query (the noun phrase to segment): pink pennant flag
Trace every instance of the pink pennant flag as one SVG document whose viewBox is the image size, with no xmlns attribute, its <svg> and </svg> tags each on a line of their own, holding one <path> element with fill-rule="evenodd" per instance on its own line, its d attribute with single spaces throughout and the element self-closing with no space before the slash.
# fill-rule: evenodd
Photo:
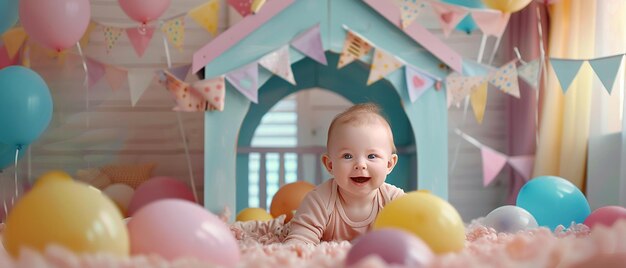
<svg viewBox="0 0 626 268">
<path fill-rule="evenodd" d="M 471 15 L 477 25 L 485 35 L 490 35 L 498 37 L 501 37 L 505 30 L 508 23 L 510 17 L 510 13 L 503 13 L 497 10 L 483 9 L 471 9 Z"/>
<path fill-rule="evenodd" d="M 515 156 L 509 157 L 508 162 L 511 167 L 515 170 L 527 181 L 530 179 L 533 170 L 534 164 L 534 156 L 532 155 L 525 155 L 521 156 Z"/>
<path fill-rule="evenodd" d="M 429 3 L 437 15 L 441 25 L 445 37 L 448 37 L 452 31 L 457 25 L 462 20 L 463 20 L 468 13 L 468 10 L 461 7 L 440 2 L 430 1 Z"/>
<path fill-rule="evenodd" d="M 216 78 L 203 80 L 193 83 L 190 87 L 192 90 L 200 94 L 206 102 L 204 109 L 207 110 L 214 110 L 223 111 L 224 106 L 225 88 L 225 81 L 223 75 Z"/>
<path fill-rule="evenodd" d="M 128 76 L 127 71 L 113 66 L 106 65 L 105 68 L 105 77 L 109 85 L 113 91 L 115 91 L 121 88 L 125 79 Z"/>
<path fill-rule="evenodd" d="M 228 0 L 228 4 L 238 12 L 242 17 L 246 17 L 252 13 L 251 8 L 253 0 Z"/>
<path fill-rule="evenodd" d="M 287 81 L 288 82 L 296 86 L 296 84 L 293 73 L 291 68 L 291 64 L 289 54 L 289 46 L 284 46 L 268 54 L 259 60 L 259 64 L 271 72 Z"/>
<path fill-rule="evenodd" d="M 13 58 L 10 57 L 5 47 L 4 46 L 0 46 L 0 69 L 1 69 L 8 66 L 17 64 L 17 60 L 18 58 L 17 56 Z"/>
<path fill-rule="evenodd" d="M 142 57 L 152 38 L 154 33 L 154 27 L 148 26 L 144 28 L 130 28 L 126 29 L 127 35 L 132 44 L 135 51 L 139 57 Z"/>
<path fill-rule="evenodd" d="M 504 92 L 517 98 L 520 98 L 520 93 L 518 79 L 518 74 L 517 70 L 516 65 L 517 60 L 512 60 L 489 75 L 489 82 L 497 88 Z"/>
<path fill-rule="evenodd" d="M 179 79 L 183 81 L 186 79 L 187 75 L 188 74 L 191 67 L 191 64 L 187 64 L 185 65 L 179 66 L 168 69 L 168 71 Z"/>
<path fill-rule="evenodd" d="M 88 73 L 88 87 L 91 88 L 104 76 L 105 72 L 105 68 L 103 64 L 90 58 L 86 58 L 86 61 Z"/>
<path fill-rule="evenodd" d="M 507 161 L 507 156 L 496 151 L 484 145 L 481 149 L 482 162 L 483 170 L 483 185 L 485 187 L 491 183 L 500 172 L 502 168 L 503 168 Z"/>
<path fill-rule="evenodd" d="M 226 80 L 234 86 L 239 92 L 245 96 L 251 101 L 258 104 L 258 67 L 257 62 L 253 62 L 249 64 L 231 72 L 226 75 Z"/>
<path fill-rule="evenodd" d="M 320 28 L 319 24 L 318 24 L 303 33 L 294 38 L 291 42 L 291 44 L 293 47 L 307 56 L 324 65 L 327 65 L 327 60 L 325 56 L 325 52 L 323 46 L 320 33 Z"/>
<path fill-rule="evenodd" d="M 375 53 L 372 65 L 370 67 L 370 71 L 367 83 L 368 86 L 377 81 L 385 77 L 385 76 L 403 66 L 403 63 L 395 57 L 395 56 L 377 48 L 375 51 Z"/>
<path fill-rule="evenodd" d="M 408 27 L 419 15 L 420 13 L 426 6 L 423 1 L 419 0 L 420 1 L 412 0 L 395 0 L 396 4 L 399 6 L 401 15 L 402 27 L 403 29 Z"/>
<path fill-rule="evenodd" d="M 434 79 L 425 73 L 420 71 L 414 67 L 410 65 L 405 65 L 405 77 L 407 85 L 407 88 L 411 102 L 415 102 L 427 89 L 432 88 L 435 83 Z"/>
</svg>

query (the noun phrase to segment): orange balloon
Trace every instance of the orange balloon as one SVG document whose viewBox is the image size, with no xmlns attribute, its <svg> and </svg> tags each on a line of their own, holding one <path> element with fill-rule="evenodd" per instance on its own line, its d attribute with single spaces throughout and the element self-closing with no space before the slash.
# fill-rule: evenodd
<svg viewBox="0 0 626 268">
<path fill-rule="evenodd" d="M 43 184 L 45 184 L 51 181 L 72 181 L 72 177 L 66 172 L 61 170 L 52 170 L 46 172 L 39 177 L 35 182 L 34 187 L 37 187 Z"/>
<path fill-rule="evenodd" d="M 285 223 L 289 222 L 292 219 L 294 210 L 297 210 L 300 204 L 308 192 L 314 189 L 316 186 L 308 182 L 304 181 L 297 181 L 297 182 L 286 184 L 281 187 L 276 193 L 272 199 L 270 207 L 270 214 L 275 218 L 281 215 L 285 214 L 286 216 Z"/>
</svg>

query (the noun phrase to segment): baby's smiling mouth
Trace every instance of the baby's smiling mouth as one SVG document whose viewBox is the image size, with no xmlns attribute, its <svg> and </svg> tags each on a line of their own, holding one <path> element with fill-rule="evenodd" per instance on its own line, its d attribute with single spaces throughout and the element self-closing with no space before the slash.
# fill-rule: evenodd
<svg viewBox="0 0 626 268">
<path fill-rule="evenodd" d="M 353 181 L 357 183 L 364 183 L 370 180 L 372 178 L 370 177 L 364 177 L 361 176 L 357 177 L 350 177 L 352 181 Z"/>
</svg>

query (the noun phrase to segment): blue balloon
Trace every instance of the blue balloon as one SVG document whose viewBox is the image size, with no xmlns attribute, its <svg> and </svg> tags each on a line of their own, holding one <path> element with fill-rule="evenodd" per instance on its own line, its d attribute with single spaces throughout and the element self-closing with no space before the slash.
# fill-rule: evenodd
<svg viewBox="0 0 626 268">
<path fill-rule="evenodd" d="M 8 167 L 13 166 L 15 162 L 15 155 L 17 147 L 16 146 L 12 146 L 0 143 L 0 171 L 5 168 Z M 22 158 L 25 154 L 27 149 L 27 147 L 23 147 L 20 151 L 18 155 L 18 160 Z"/>
<path fill-rule="evenodd" d="M 465 32 L 468 34 L 477 29 L 477 26 L 472 17 L 468 14 L 462 21 L 457 24 L 456 29 L 460 31 Z M 483 8 L 485 7 L 481 0 L 442 0 L 442 2 L 458 5 L 471 8 Z"/>
<path fill-rule="evenodd" d="M 0 142 L 11 146 L 27 145 L 37 139 L 47 127 L 51 120 L 53 106 L 50 92 L 44 80 L 35 72 L 30 69 L 20 66 L 10 66 L 0 70 L 0 129 Z"/>
<path fill-rule="evenodd" d="M 17 22 L 18 16 L 18 0 L 0 0 L 0 35 L 13 26 Z"/>
<path fill-rule="evenodd" d="M 548 227 L 553 230 L 559 225 L 569 227 L 572 222 L 579 223 L 583 223 L 584 221 L 591 212 L 589 204 L 586 198 L 580 190 L 570 182 L 562 178 L 554 176 L 540 176 L 529 181 L 521 188 L 516 201 L 517 206 L 525 209 L 534 216 L 539 225 Z"/>
</svg>

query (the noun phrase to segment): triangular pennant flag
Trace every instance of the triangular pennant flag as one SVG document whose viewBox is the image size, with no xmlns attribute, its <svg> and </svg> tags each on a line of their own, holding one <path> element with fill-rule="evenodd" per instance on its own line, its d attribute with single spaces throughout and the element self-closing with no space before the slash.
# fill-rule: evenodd
<svg viewBox="0 0 626 268">
<path fill-rule="evenodd" d="M 372 65 L 370 67 L 370 71 L 367 83 L 368 86 L 377 81 L 385 77 L 385 76 L 403 66 L 403 63 L 395 57 L 395 56 L 377 48 L 375 51 L 375 53 Z"/>
<path fill-rule="evenodd" d="M 131 103 L 133 107 L 134 107 L 147 88 L 150 86 L 154 77 L 154 70 L 148 69 L 132 69 L 128 71 L 128 77 L 129 87 L 131 98 Z"/>
<path fill-rule="evenodd" d="M 515 156 L 509 157 L 508 162 L 511 167 L 515 170 L 527 181 L 529 180 L 531 175 L 533 171 L 534 161 L 534 156 L 530 155 L 525 155 L 523 156 Z"/>
<path fill-rule="evenodd" d="M 588 61 L 595 73 L 602 83 L 609 94 L 611 94 L 614 82 L 622 60 L 623 54 L 613 56 L 594 59 Z"/>
<path fill-rule="evenodd" d="M 10 58 L 15 57 L 24 43 L 27 37 L 26 33 L 22 27 L 19 27 L 8 30 L 2 36 L 2 40 Z"/>
<path fill-rule="evenodd" d="M 420 12 L 424 9 L 426 5 L 423 1 L 407 0 L 395 0 L 396 4 L 399 6 L 401 15 L 402 29 L 406 28 L 419 16 Z"/>
<path fill-rule="evenodd" d="M 252 1 L 254 0 L 228 0 L 228 4 L 239 13 L 242 17 L 246 17 L 252 13 L 251 11 Z"/>
<path fill-rule="evenodd" d="M 1 69 L 8 66 L 17 64 L 17 58 L 19 57 L 14 57 L 12 58 L 9 56 L 7 51 L 4 46 L 0 46 L 0 69 Z"/>
<path fill-rule="evenodd" d="M 474 89 L 482 83 L 484 82 L 485 78 L 483 77 L 463 77 L 457 74 L 458 73 L 453 73 L 446 78 L 446 83 L 448 103 L 449 108 L 451 104 L 455 104 L 458 108 L 460 104 L 472 91 Z"/>
<path fill-rule="evenodd" d="M 86 58 L 86 61 L 88 73 L 88 88 L 92 88 L 104 75 L 105 73 L 105 69 L 103 64 L 90 58 Z"/>
<path fill-rule="evenodd" d="M 287 81 L 288 82 L 294 85 L 296 84 L 293 73 L 291 68 L 291 64 L 289 54 L 289 46 L 284 46 L 279 49 L 269 53 L 259 60 L 259 64 L 271 72 Z"/>
<path fill-rule="evenodd" d="M 433 78 L 426 74 L 418 70 L 414 67 L 410 65 L 405 65 L 405 76 L 409 97 L 412 103 L 416 101 L 427 89 L 432 88 L 435 82 Z"/>
<path fill-rule="evenodd" d="M 515 65 L 517 60 L 513 60 L 498 69 L 489 76 L 489 82 L 497 88 L 504 92 L 517 98 L 521 98 L 520 97 L 519 85 L 517 77 L 518 75 L 516 65 Z"/>
<path fill-rule="evenodd" d="M 339 59 L 337 68 L 339 69 L 359 58 L 369 53 L 371 49 L 371 45 L 366 41 L 354 34 L 350 31 L 348 31 L 346 37 L 341 54 Z"/>
<path fill-rule="evenodd" d="M 113 91 L 115 91 L 121 88 L 123 83 L 128 76 L 128 75 L 127 71 L 113 66 L 106 65 L 105 68 L 105 77 L 109 85 Z"/>
<path fill-rule="evenodd" d="M 582 60 L 572 60 L 562 59 L 550 58 L 550 61 L 556 76 L 561 86 L 563 93 L 566 93 L 573 80 L 576 76 L 579 71 L 581 66 L 584 61 Z"/>
<path fill-rule="evenodd" d="M 184 43 L 185 32 L 184 25 L 184 17 L 179 17 L 167 21 L 164 23 L 161 29 L 164 34 L 166 35 L 169 42 L 173 44 L 173 46 L 181 51 L 183 47 Z"/>
<path fill-rule="evenodd" d="M 483 120 L 486 107 L 487 97 L 487 85 L 489 84 L 485 81 L 479 85 L 471 92 L 470 99 L 473 111 L 476 119 L 479 124 L 481 124 Z"/>
<path fill-rule="evenodd" d="M 191 64 L 187 64 L 185 65 L 179 66 L 168 69 L 168 71 L 179 79 L 183 81 L 185 81 L 186 78 L 189 71 L 191 67 Z"/>
<path fill-rule="evenodd" d="M 96 28 L 97 24 L 92 21 L 91 20 L 85 32 L 79 41 L 81 47 L 84 48 L 88 45 L 90 40 L 90 36 L 94 29 Z"/>
<path fill-rule="evenodd" d="M 230 84 L 232 84 L 239 92 L 245 96 L 251 101 L 258 104 L 258 66 L 256 62 L 253 62 L 243 67 L 231 72 L 226 75 L 226 78 Z"/>
<path fill-rule="evenodd" d="M 265 4 L 266 2 L 266 0 L 253 0 L 252 4 L 251 5 L 251 12 L 254 14 L 258 13 Z"/>
<path fill-rule="evenodd" d="M 524 64 L 519 67 L 518 68 L 518 74 L 522 79 L 524 81 L 536 89 L 538 89 L 539 83 L 540 63 L 540 59 L 536 59 L 528 63 Z"/>
<path fill-rule="evenodd" d="M 106 48 L 106 52 L 109 53 L 113 48 L 116 42 L 117 42 L 121 35 L 124 30 L 125 29 L 111 26 L 105 26 L 103 30 L 105 40 Z"/>
<path fill-rule="evenodd" d="M 468 10 L 464 8 L 457 6 L 439 2 L 431 1 L 429 3 L 433 9 L 437 14 L 445 37 L 448 37 L 452 31 L 457 25 L 462 20 L 467 16 Z"/>
<path fill-rule="evenodd" d="M 203 98 L 206 102 L 205 110 L 214 110 L 223 111 L 224 105 L 225 89 L 225 85 L 224 76 L 220 76 L 216 78 L 203 80 L 195 82 L 190 86 L 193 91 L 199 93 Z"/>
<path fill-rule="evenodd" d="M 176 102 L 176 106 L 172 109 L 175 111 L 191 112 L 196 111 L 202 111 L 206 104 L 206 103 L 198 92 L 189 92 L 189 84 L 182 81 L 167 71 L 159 72 L 165 76 L 165 86 L 172 95 Z"/>
<path fill-rule="evenodd" d="M 508 158 L 505 155 L 493 150 L 489 147 L 483 146 L 481 149 L 482 162 L 483 172 L 483 185 L 485 187 L 491 183 L 500 172 L 506 163 Z"/>
<path fill-rule="evenodd" d="M 141 28 L 130 28 L 126 29 L 127 35 L 135 51 L 139 57 L 142 57 L 152 38 L 154 31 L 154 27 L 148 26 Z"/>
<path fill-rule="evenodd" d="M 216 0 L 210 0 L 210 1 L 189 11 L 188 14 L 194 21 L 214 36 L 216 36 L 218 29 L 220 1 Z"/>
<path fill-rule="evenodd" d="M 507 25 L 510 18 L 510 13 L 503 13 L 497 10 L 481 9 L 471 9 L 470 13 L 476 24 L 481 30 L 485 35 L 491 35 L 497 37 L 501 37 L 505 30 Z"/>
<path fill-rule="evenodd" d="M 314 60 L 324 65 L 327 65 L 327 60 L 325 54 L 320 33 L 320 28 L 319 24 L 318 24 L 304 32 L 296 37 L 291 41 L 291 45 L 296 49 Z"/>
</svg>

